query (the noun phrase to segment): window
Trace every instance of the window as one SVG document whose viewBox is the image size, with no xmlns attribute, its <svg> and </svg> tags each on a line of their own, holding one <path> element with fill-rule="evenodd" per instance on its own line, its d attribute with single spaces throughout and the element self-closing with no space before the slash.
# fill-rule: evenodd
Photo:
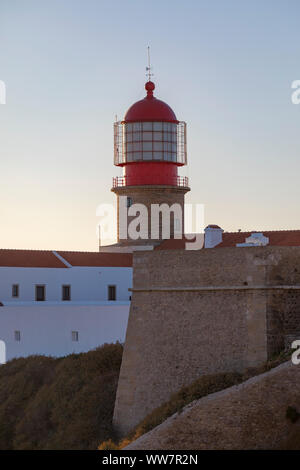
<svg viewBox="0 0 300 470">
<path fill-rule="evenodd" d="M 162 151 L 163 149 L 163 143 L 161 142 L 154 142 L 153 145 L 153 150 L 156 151 L 156 150 L 158 151 Z"/>
<path fill-rule="evenodd" d="M 141 142 L 137 142 L 139 143 L 135 143 L 131 144 L 133 145 L 133 151 L 136 152 L 140 152 L 142 150 L 142 146 Z"/>
<path fill-rule="evenodd" d="M 36 301 L 45 301 L 45 286 L 43 285 L 36 285 Z"/>
<path fill-rule="evenodd" d="M 152 151 L 152 142 L 143 142 L 143 151 Z"/>
<path fill-rule="evenodd" d="M 16 298 L 19 297 L 19 286 L 18 284 L 14 284 L 12 287 L 12 297 Z"/>
<path fill-rule="evenodd" d="M 15 342 L 16 341 L 20 341 L 21 339 L 21 332 L 18 330 L 17 329 L 14 333 Z"/>
<path fill-rule="evenodd" d="M 144 141 L 152 141 L 152 132 L 143 132 L 142 139 Z"/>
<path fill-rule="evenodd" d="M 152 122 L 143 122 L 143 130 L 146 131 L 152 131 Z"/>
<path fill-rule="evenodd" d="M 118 134 L 114 137 L 117 137 L 117 158 L 121 161 L 133 161 L 150 160 L 171 161 L 184 163 L 186 159 L 185 152 L 185 123 L 149 122 L 141 122 L 137 123 L 128 123 L 124 124 L 121 144 L 118 140 Z M 119 145 L 122 145 L 121 153 L 119 155 Z M 167 148 L 164 144 L 171 144 Z M 161 145 L 152 145 L 156 143 Z M 177 143 L 179 144 L 177 149 Z"/>
<path fill-rule="evenodd" d="M 115 301 L 116 299 L 116 286 L 114 285 L 109 285 L 108 288 L 108 300 L 111 301 Z"/>
<path fill-rule="evenodd" d="M 161 122 L 154 122 L 153 125 L 154 131 L 161 131 L 163 127 L 163 123 Z"/>
<path fill-rule="evenodd" d="M 159 152 L 155 151 L 153 153 L 153 158 L 159 160 L 161 160 L 163 157 L 163 153 L 158 151 Z"/>
<path fill-rule="evenodd" d="M 62 288 L 62 300 L 65 301 L 70 301 L 71 299 L 71 286 L 69 285 L 63 285 Z"/>
<path fill-rule="evenodd" d="M 160 141 L 160 143 L 163 139 L 163 135 L 162 132 L 154 132 L 153 135 L 153 140 L 156 141 Z M 164 140 L 166 140 L 165 138 Z"/>
<path fill-rule="evenodd" d="M 141 133 L 139 132 L 133 132 L 133 141 L 136 142 L 140 142 L 141 140 Z"/>
<path fill-rule="evenodd" d="M 71 338 L 73 342 L 78 342 L 79 340 L 79 332 L 77 331 L 72 331 L 71 334 Z"/>
<path fill-rule="evenodd" d="M 133 125 L 133 130 L 136 131 L 140 131 L 142 127 L 142 124 L 139 122 L 135 123 Z"/>
</svg>

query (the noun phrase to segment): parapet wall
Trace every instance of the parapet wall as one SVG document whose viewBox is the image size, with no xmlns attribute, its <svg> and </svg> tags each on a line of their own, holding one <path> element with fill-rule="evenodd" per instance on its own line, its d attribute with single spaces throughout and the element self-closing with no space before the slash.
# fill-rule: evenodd
<svg viewBox="0 0 300 470">
<path fill-rule="evenodd" d="M 300 315 L 300 274 L 297 269 L 300 264 L 300 247 L 252 247 L 248 248 L 219 248 L 196 251 L 166 251 L 140 252 L 134 254 L 132 300 L 124 352 L 115 407 L 114 422 L 121 435 L 131 429 L 152 410 L 169 399 L 171 394 L 196 379 L 202 374 L 230 371 L 237 371 L 266 362 L 268 356 L 277 352 L 299 333 Z"/>
</svg>

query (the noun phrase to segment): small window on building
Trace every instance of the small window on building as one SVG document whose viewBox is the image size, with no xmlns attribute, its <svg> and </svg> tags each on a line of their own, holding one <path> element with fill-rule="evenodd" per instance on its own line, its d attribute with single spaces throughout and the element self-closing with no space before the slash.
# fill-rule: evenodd
<svg viewBox="0 0 300 470">
<path fill-rule="evenodd" d="M 12 287 L 12 297 L 17 298 L 19 297 L 19 286 L 18 284 L 14 284 Z"/>
<path fill-rule="evenodd" d="M 44 285 L 36 285 L 36 301 L 45 301 L 46 296 L 45 294 L 45 290 L 46 290 Z"/>
<path fill-rule="evenodd" d="M 62 300 L 65 301 L 70 301 L 71 299 L 71 286 L 69 285 L 63 285 L 62 288 Z"/>
<path fill-rule="evenodd" d="M 14 333 L 15 342 L 16 341 L 21 341 L 21 332 L 18 330 L 17 329 Z"/>
<path fill-rule="evenodd" d="M 116 299 L 116 286 L 114 285 L 109 285 L 108 288 L 108 300 L 111 301 L 115 301 Z"/>
<path fill-rule="evenodd" d="M 127 197 L 127 208 L 131 207 L 133 202 L 131 197 Z"/>
<path fill-rule="evenodd" d="M 79 335 L 78 331 L 72 331 L 71 336 L 73 342 L 78 342 L 79 340 Z"/>
</svg>

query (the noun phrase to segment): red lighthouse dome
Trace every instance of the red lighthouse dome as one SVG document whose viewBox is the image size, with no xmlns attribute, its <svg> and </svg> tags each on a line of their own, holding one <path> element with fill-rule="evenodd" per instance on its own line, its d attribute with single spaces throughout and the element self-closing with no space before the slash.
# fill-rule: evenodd
<svg viewBox="0 0 300 470">
<path fill-rule="evenodd" d="M 155 84 L 151 81 L 148 81 L 145 86 L 145 88 L 147 91 L 147 96 L 143 99 L 137 102 L 130 107 L 127 112 L 124 118 L 124 122 L 151 121 L 157 121 L 178 123 L 177 119 L 175 114 L 169 105 L 153 96 L 153 92 L 155 88 Z"/>
</svg>

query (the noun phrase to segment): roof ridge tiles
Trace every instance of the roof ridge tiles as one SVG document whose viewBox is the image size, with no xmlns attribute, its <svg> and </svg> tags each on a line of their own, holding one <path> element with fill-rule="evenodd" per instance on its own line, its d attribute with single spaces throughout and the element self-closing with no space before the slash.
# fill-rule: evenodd
<svg viewBox="0 0 300 470">
<path fill-rule="evenodd" d="M 262 233 L 266 232 L 270 233 L 285 232 L 300 232 L 300 229 L 280 229 L 278 230 L 252 230 L 234 231 L 224 231 L 224 234 L 234 234 L 251 233 Z"/>
</svg>

